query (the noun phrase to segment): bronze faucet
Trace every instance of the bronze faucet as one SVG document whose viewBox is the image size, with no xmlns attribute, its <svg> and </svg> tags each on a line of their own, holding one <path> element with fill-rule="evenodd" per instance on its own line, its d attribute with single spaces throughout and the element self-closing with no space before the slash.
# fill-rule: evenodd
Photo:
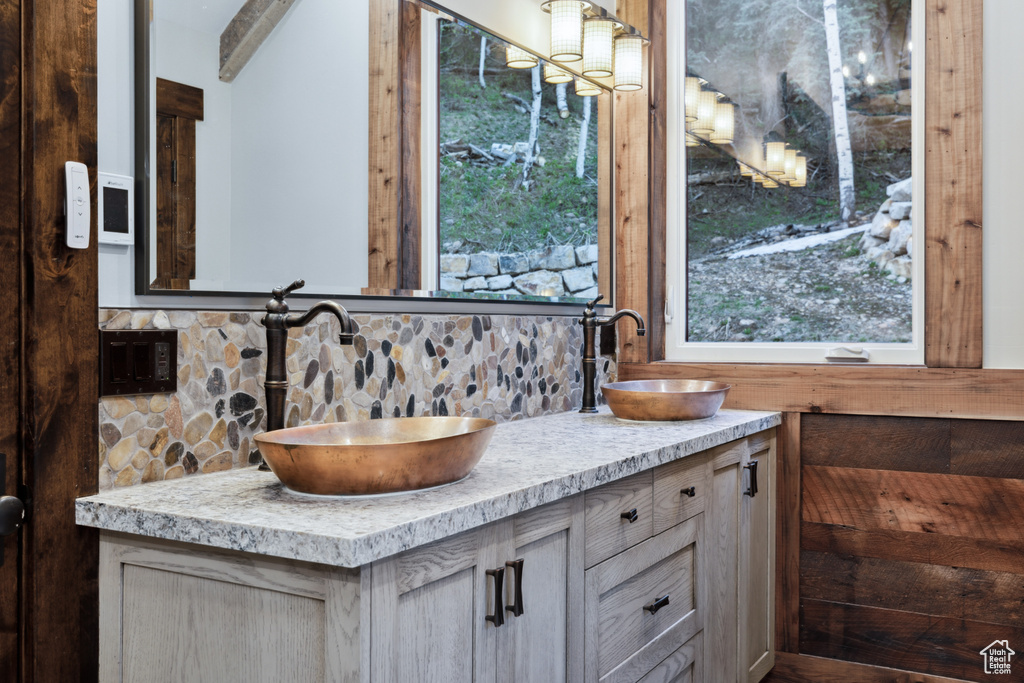
<svg viewBox="0 0 1024 683">
<path fill-rule="evenodd" d="M 267 364 L 265 380 L 267 419 L 267 432 L 284 428 L 286 399 L 289 385 L 286 368 L 286 353 L 288 329 L 303 326 L 319 314 L 325 312 L 334 314 L 342 325 L 339 342 L 343 345 L 352 345 L 355 334 L 355 326 L 347 311 L 337 303 L 326 301 L 317 302 L 303 314 L 289 313 L 289 307 L 284 299 L 291 292 L 304 286 L 304 280 L 299 279 L 288 286 L 275 288 L 272 292 L 273 298 L 266 303 L 267 314 L 260 320 L 266 329 L 267 341 Z M 261 471 L 269 469 L 264 462 L 260 466 Z"/>
<path fill-rule="evenodd" d="M 623 309 L 611 317 L 599 317 L 594 310 L 595 305 L 604 297 L 600 294 L 596 298 L 586 304 L 586 308 L 580 321 L 584 328 L 583 349 L 583 398 L 580 413 L 597 413 L 595 391 L 596 369 L 595 334 L 597 326 L 605 326 L 612 325 L 625 316 L 633 318 L 637 324 L 637 336 L 644 336 L 646 331 L 644 322 L 639 313 L 630 309 Z"/>
</svg>

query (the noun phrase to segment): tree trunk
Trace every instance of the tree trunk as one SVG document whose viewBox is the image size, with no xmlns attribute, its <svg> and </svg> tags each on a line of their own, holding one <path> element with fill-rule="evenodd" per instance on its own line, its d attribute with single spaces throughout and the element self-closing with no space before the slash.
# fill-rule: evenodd
<svg viewBox="0 0 1024 683">
<path fill-rule="evenodd" d="M 528 175 L 533 165 L 539 150 L 538 143 L 539 126 L 542 96 L 541 83 L 541 68 L 539 64 L 531 69 L 532 89 L 533 98 L 530 123 L 530 131 L 523 171 L 517 186 L 521 184 L 529 188 Z"/>
<path fill-rule="evenodd" d="M 591 111 L 593 96 L 583 97 L 583 118 L 581 124 L 578 142 L 576 166 L 576 177 L 580 179 L 584 177 L 586 149 Z"/>
<path fill-rule="evenodd" d="M 567 83 L 559 83 L 556 87 L 556 98 L 559 114 L 562 119 L 568 118 L 570 114 L 567 104 L 566 96 L 567 90 Z"/>
<path fill-rule="evenodd" d="M 841 221 L 847 223 L 855 210 L 855 197 L 853 163 L 847 113 L 845 85 L 842 69 L 837 10 L 837 0 L 824 0 L 824 17 L 832 99 L 832 116 L 838 168 Z"/>
<path fill-rule="evenodd" d="M 487 39 L 486 35 L 481 35 L 480 42 L 480 51 L 478 73 L 479 83 L 482 88 L 487 88 L 484 76 L 484 70 L 487 47 Z"/>
</svg>

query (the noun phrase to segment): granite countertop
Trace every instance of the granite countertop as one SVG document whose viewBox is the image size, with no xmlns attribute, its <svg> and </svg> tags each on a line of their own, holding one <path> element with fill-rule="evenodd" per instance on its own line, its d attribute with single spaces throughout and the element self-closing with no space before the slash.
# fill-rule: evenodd
<svg viewBox="0 0 1024 683">
<path fill-rule="evenodd" d="M 286 491 L 272 472 L 260 472 L 254 467 L 109 491 L 76 500 L 76 523 L 107 530 L 344 567 L 356 567 L 432 541 L 444 538 L 775 426 L 782 421 L 778 412 L 722 410 L 713 418 L 689 422 L 638 423 L 618 420 L 603 406 L 598 414 L 566 413 L 499 424 L 481 461 L 465 480 L 432 490 L 372 497 L 313 497 Z"/>
</svg>

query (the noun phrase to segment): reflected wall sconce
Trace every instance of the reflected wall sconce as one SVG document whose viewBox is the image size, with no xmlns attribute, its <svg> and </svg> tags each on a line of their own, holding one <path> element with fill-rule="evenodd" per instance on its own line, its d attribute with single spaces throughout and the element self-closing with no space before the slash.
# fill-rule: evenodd
<svg viewBox="0 0 1024 683">
<path fill-rule="evenodd" d="M 796 179 L 795 173 L 797 150 L 788 147 L 785 151 L 783 171 L 784 170 L 783 174 L 779 179 L 790 183 Z"/>
<path fill-rule="evenodd" d="M 797 155 L 795 162 L 795 177 L 794 181 L 790 183 L 790 187 L 805 187 L 807 182 L 807 157 Z"/>
<path fill-rule="evenodd" d="M 710 134 L 709 141 L 715 144 L 731 144 L 734 139 L 735 117 L 735 104 L 725 101 L 717 101 L 715 107 L 714 129 Z"/>
<path fill-rule="evenodd" d="M 774 178 L 783 176 L 784 172 L 786 143 L 782 142 L 768 142 L 765 146 L 765 170 L 768 175 Z"/>
<path fill-rule="evenodd" d="M 697 103 L 701 87 L 701 79 L 695 76 L 686 76 L 684 88 L 684 109 L 685 121 L 689 122 L 693 122 L 697 120 Z"/>
<path fill-rule="evenodd" d="M 696 120 L 692 122 L 691 128 L 691 132 L 699 136 L 708 136 L 714 131 L 715 117 L 718 102 L 715 91 L 701 90 L 698 94 L 696 112 Z"/>
<path fill-rule="evenodd" d="M 545 62 L 543 66 L 543 80 L 550 84 L 556 84 L 567 83 L 573 81 L 573 76 L 563 69 L 549 62 Z"/>
<path fill-rule="evenodd" d="M 506 66 L 515 69 L 530 69 L 538 65 L 538 58 L 533 54 L 513 45 L 506 45 Z"/>
<path fill-rule="evenodd" d="M 602 94 L 602 88 L 582 78 L 575 78 L 574 83 L 574 90 L 576 95 L 583 97 L 596 96 Z"/>
</svg>

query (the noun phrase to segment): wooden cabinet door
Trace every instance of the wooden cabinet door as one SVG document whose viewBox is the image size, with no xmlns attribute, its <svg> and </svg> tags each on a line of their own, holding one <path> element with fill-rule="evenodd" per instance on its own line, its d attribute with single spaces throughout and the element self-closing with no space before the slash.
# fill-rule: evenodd
<svg viewBox="0 0 1024 683">
<path fill-rule="evenodd" d="M 508 560 L 522 560 L 522 583 L 523 613 L 517 617 L 507 610 L 505 626 L 497 630 L 498 681 L 502 683 L 581 683 L 583 673 L 583 571 L 584 549 L 583 496 L 579 495 L 519 515 L 511 521 L 512 553 Z M 516 574 L 510 566 L 506 572 L 506 603 L 514 604 Z"/>
<path fill-rule="evenodd" d="M 743 460 L 743 491 L 740 501 L 738 596 L 739 602 L 739 653 L 741 665 L 741 682 L 755 683 L 763 678 L 774 665 L 775 508 L 775 439 L 755 438 L 749 439 L 750 447 Z M 751 484 L 756 470 L 757 492 L 750 496 Z"/>
<path fill-rule="evenodd" d="M 487 570 L 504 566 L 508 553 L 499 553 L 495 536 L 504 524 L 483 527 L 371 564 L 371 623 L 370 656 L 371 680 L 375 683 L 406 683 L 411 680 L 426 683 L 495 683 L 496 637 L 509 629 L 496 627 L 485 618 L 493 613 L 495 584 Z"/>
<path fill-rule="evenodd" d="M 711 489 L 706 511 L 706 533 L 709 561 L 709 604 L 705 632 L 705 677 L 711 683 L 750 683 L 761 680 L 774 663 L 774 636 L 775 440 L 773 431 L 760 433 L 713 449 L 709 452 L 709 466 L 711 473 Z M 752 494 L 752 472 L 756 469 L 757 491 Z"/>
<path fill-rule="evenodd" d="M 746 443 L 742 440 L 712 449 L 709 454 L 709 466 L 711 473 L 710 494 L 705 513 L 705 534 L 708 558 L 708 607 L 704 630 L 705 656 L 705 678 L 710 683 L 739 683 L 738 640 L 737 624 L 739 605 L 737 586 L 738 582 L 739 556 L 738 548 L 743 474 L 743 459 L 746 454 Z"/>
</svg>

